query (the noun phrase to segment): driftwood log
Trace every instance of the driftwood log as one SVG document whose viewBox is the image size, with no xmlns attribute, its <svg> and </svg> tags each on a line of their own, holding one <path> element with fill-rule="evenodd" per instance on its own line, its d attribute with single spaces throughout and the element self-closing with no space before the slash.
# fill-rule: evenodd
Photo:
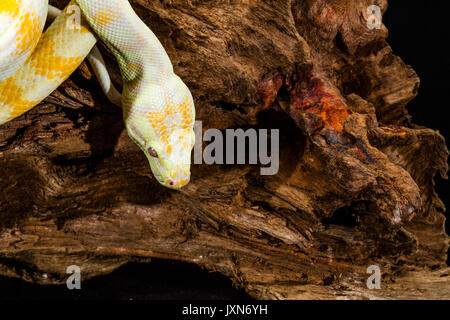
<svg viewBox="0 0 450 320">
<path fill-rule="evenodd" d="M 83 64 L 77 72 L 44 102 L 20 118 L 0 127 L 0 274 L 40 283 L 64 283 L 67 277 L 66 268 L 73 264 L 81 266 L 84 279 L 107 273 L 130 261 L 148 262 L 153 258 L 174 259 L 193 263 L 227 276 L 255 298 L 280 299 L 331 298 L 450 298 L 450 277 L 446 261 L 449 239 L 444 230 L 444 206 L 435 192 L 433 179 L 437 173 L 446 178 L 448 153 L 444 139 L 438 132 L 412 124 L 405 105 L 418 93 L 419 79 L 414 70 L 393 54 L 386 40 L 388 32 L 384 26 L 371 30 L 367 25 L 367 8 L 373 0 L 260 0 L 246 1 L 186 0 L 132 0 L 136 11 L 158 36 L 173 61 L 175 70 L 190 88 L 196 101 L 197 119 L 203 121 L 203 131 L 212 128 L 280 128 L 280 172 L 273 176 L 261 176 L 259 165 L 192 165 L 192 182 L 179 192 L 160 187 L 153 177 L 144 155 L 125 134 L 121 111 L 107 101 L 88 66 Z M 369 290 L 366 285 L 369 265 L 378 265 L 382 271 L 381 290 Z M 112 77 L 120 87 L 120 75 L 109 52 L 103 50 L 112 69 Z M 387 0 L 376 1 L 384 13 L 387 8 Z M 50 1 L 62 8 L 68 1 Z"/>
</svg>

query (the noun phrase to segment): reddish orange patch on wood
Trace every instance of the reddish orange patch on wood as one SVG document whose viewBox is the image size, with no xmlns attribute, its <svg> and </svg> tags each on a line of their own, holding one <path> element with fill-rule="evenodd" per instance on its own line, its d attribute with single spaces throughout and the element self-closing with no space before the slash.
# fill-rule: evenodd
<svg viewBox="0 0 450 320">
<path fill-rule="evenodd" d="M 315 120 L 314 121 L 316 128 L 310 128 L 313 132 L 322 128 L 317 128 L 317 124 L 320 123 L 322 127 L 332 129 L 338 132 L 343 132 L 344 122 L 351 113 L 340 97 L 337 97 L 326 91 L 322 80 L 316 78 L 309 72 L 302 77 L 296 84 L 294 88 L 290 91 L 291 98 L 295 108 L 299 112 L 312 115 Z"/>
</svg>

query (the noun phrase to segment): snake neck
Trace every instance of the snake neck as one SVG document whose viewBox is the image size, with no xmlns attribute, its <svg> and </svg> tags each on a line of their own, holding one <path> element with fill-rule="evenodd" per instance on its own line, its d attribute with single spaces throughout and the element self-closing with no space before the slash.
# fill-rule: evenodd
<svg viewBox="0 0 450 320">
<path fill-rule="evenodd" d="M 137 15 L 131 6 L 128 1 L 118 0 L 76 0 L 92 28 L 96 33 L 112 52 L 115 56 L 119 64 L 125 86 L 138 87 L 145 78 L 145 84 L 150 85 L 152 84 L 159 85 L 165 78 L 173 73 L 173 68 L 169 57 L 156 36 Z"/>
<path fill-rule="evenodd" d="M 109 46 L 118 61 L 124 82 L 133 83 L 134 87 L 136 82 L 143 82 L 147 84 L 161 85 L 164 80 L 173 73 L 173 67 L 169 57 L 161 44 L 155 35 L 148 28 L 136 27 L 142 30 L 136 33 L 138 38 L 135 44 L 130 48 L 129 44 L 119 42 L 110 44 Z M 140 19 L 134 24 L 143 24 Z"/>
</svg>

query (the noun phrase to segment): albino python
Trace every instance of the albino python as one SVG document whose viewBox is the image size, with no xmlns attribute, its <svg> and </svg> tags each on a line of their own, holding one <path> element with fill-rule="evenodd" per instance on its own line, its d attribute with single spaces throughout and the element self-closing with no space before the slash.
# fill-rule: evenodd
<svg viewBox="0 0 450 320">
<path fill-rule="evenodd" d="M 43 100 L 71 75 L 87 56 L 108 98 L 117 105 L 121 105 L 126 128 L 129 136 L 142 150 L 148 158 L 154 176 L 162 185 L 176 190 L 187 184 L 190 178 L 190 159 L 195 140 L 194 130 L 195 110 L 192 96 L 188 88 L 174 72 L 170 59 L 161 44 L 153 33 L 136 14 L 127 0 L 72 0 L 63 12 L 48 5 L 48 0 L 0 0 L 0 126 L 28 111 Z M 121 97 L 111 84 L 104 62 L 95 46 L 98 37 L 105 43 L 118 60 L 123 80 L 123 91 Z M 43 32 L 47 17 L 56 20 Z"/>
</svg>

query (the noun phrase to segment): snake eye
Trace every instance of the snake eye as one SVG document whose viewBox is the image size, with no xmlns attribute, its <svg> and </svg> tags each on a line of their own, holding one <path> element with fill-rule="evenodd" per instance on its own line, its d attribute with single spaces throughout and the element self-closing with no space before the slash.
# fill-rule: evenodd
<svg viewBox="0 0 450 320">
<path fill-rule="evenodd" d="M 159 156 L 155 149 L 151 148 L 153 147 L 148 147 L 148 149 L 147 150 L 150 155 L 151 156 L 155 158 L 159 158 Z"/>
</svg>

